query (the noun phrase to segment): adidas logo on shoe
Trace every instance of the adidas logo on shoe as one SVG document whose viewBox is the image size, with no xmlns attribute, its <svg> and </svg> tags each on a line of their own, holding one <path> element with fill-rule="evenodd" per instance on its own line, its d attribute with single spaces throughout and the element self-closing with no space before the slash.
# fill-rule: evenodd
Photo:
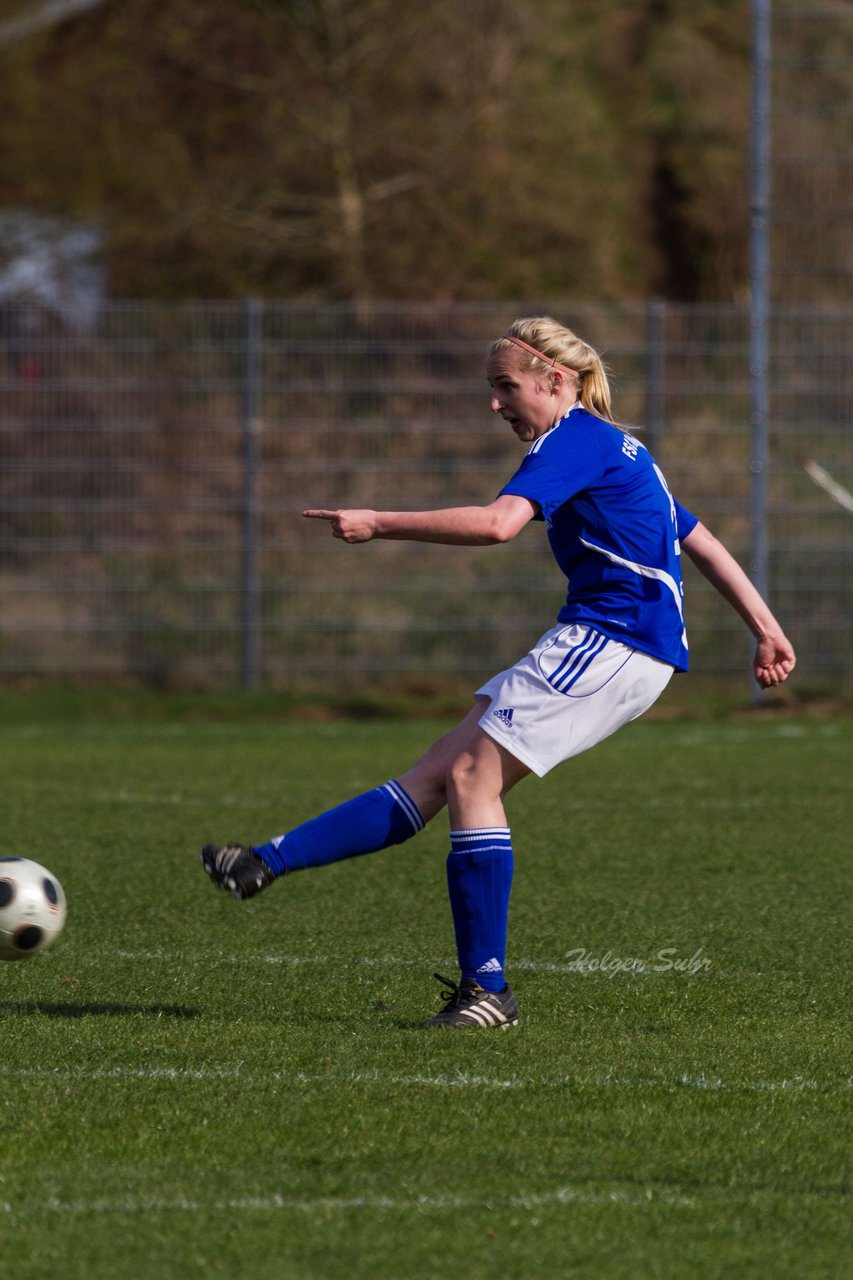
<svg viewBox="0 0 853 1280">
<path fill-rule="evenodd" d="M 239 899 L 246 899 L 254 896 L 273 882 L 276 877 L 266 862 L 257 855 L 252 848 L 239 845 L 224 846 L 206 845 L 201 850 L 200 857 L 204 868 L 214 884 Z"/>
<path fill-rule="evenodd" d="M 498 993 L 486 991 L 473 978 L 464 978 L 458 985 L 436 973 L 436 978 L 448 989 L 444 997 L 446 1006 L 428 1022 L 426 1026 L 451 1028 L 474 1027 L 486 1028 L 495 1027 L 505 1029 L 518 1024 L 518 1008 L 511 989 L 508 984 Z"/>
<path fill-rule="evenodd" d="M 505 708 L 501 709 L 497 709 L 492 714 L 501 721 L 507 728 L 511 728 L 513 719 L 514 709 L 512 708 Z"/>
</svg>

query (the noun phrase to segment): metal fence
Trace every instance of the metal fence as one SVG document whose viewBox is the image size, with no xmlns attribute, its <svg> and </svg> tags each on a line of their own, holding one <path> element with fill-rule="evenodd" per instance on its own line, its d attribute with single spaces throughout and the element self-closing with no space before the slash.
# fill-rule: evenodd
<svg viewBox="0 0 853 1280">
<path fill-rule="evenodd" d="M 819 4 L 793 0 L 772 0 L 769 46 L 770 68 L 770 206 L 772 295 L 775 302 L 789 305 L 842 300 L 848 303 L 853 295 L 853 254 L 851 250 L 851 212 L 853 208 L 853 167 L 850 163 L 853 133 L 853 8 L 848 0 L 822 0 Z"/>
<path fill-rule="evenodd" d="M 0 309 L 0 673 L 121 676 L 197 684 L 350 685 L 451 673 L 475 678 L 513 660 L 552 621 L 561 602 L 561 579 L 537 525 L 506 547 L 471 549 L 388 542 L 348 548 L 299 514 L 305 506 L 429 507 L 489 501 L 520 460 L 519 445 L 489 410 L 483 368 L 486 345 L 517 314 L 547 309 L 602 348 L 615 377 L 616 411 L 625 422 L 641 425 L 676 494 L 748 562 L 750 499 L 748 316 L 743 308 L 651 305 L 614 308 L 591 306 L 263 304 L 108 304 L 85 330 L 24 305 Z M 801 463 L 810 457 L 850 488 L 853 312 L 802 308 L 774 314 L 768 530 L 772 602 L 800 648 L 800 687 L 844 679 L 850 656 L 852 515 L 810 480 Z M 694 667 L 707 673 L 746 672 L 750 646 L 743 624 L 688 565 L 687 613 Z"/>
</svg>

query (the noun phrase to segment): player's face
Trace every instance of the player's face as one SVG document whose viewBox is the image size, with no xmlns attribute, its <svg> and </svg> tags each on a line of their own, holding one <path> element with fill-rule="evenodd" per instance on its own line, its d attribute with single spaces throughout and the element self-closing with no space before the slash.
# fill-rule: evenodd
<svg viewBox="0 0 853 1280">
<path fill-rule="evenodd" d="M 491 410 L 504 418 L 521 441 L 529 443 L 537 439 L 551 428 L 560 416 L 558 398 L 553 385 L 553 376 L 533 373 L 521 367 L 524 361 L 522 353 L 502 348 L 488 358 L 486 375 L 492 389 Z"/>
</svg>

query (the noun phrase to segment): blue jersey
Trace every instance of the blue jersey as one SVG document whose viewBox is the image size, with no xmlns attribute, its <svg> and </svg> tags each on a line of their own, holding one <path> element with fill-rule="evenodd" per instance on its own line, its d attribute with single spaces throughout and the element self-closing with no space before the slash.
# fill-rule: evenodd
<svg viewBox="0 0 853 1280">
<path fill-rule="evenodd" d="M 684 622 L 680 540 L 691 532 L 698 520 L 672 498 L 661 471 L 640 441 L 575 405 L 556 426 L 533 443 L 517 471 L 500 493 L 526 497 L 539 507 L 556 561 L 568 579 L 568 594 L 557 620 L 588 624 L 610 638 L 619 640 L 683 671 L 689 663 Z"/>
</svg>

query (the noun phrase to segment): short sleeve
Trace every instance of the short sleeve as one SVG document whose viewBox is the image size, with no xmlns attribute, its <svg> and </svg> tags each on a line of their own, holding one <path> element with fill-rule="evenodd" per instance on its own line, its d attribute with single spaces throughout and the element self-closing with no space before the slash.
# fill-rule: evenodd
<svg viewBox="0 0 853 1280">
<path fill-rule="evenodd" d="M 680 542 L 684 540 L 694 529 L 699 522 L 698 518 L 685 508 L 676 500 L 674 500 L 676 515 L 677 536 Z"/>
<path fill-rule="evenodd" d="M 600 446 L 594 435 L 585 436 L 581 433 L 573 436 L 571 453 L 555 448 L 558 442 L 545 437 L 530 449 L 516 472 L 503 488 L 500 493 L 524 497 L 537 504 L 546 519 L 553 515 L 562 505 L 600 479 L 603 469 Z"/>
</svg>

